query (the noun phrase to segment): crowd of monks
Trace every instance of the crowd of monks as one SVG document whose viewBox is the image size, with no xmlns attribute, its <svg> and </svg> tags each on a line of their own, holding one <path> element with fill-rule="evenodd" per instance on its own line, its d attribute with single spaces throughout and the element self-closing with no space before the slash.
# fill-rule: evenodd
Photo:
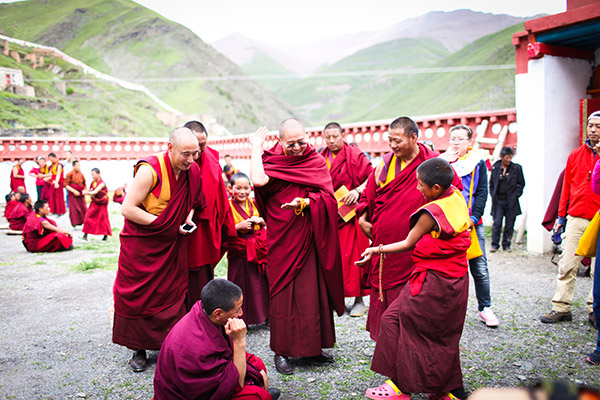
<svg viewBox="0 0 600 400">
<path fill-rule="evenodd" d="M 125 218 L 114 290 L 113 342 L 134 350 L 128 365 L 137 373 L 148 369 L 147 350 L 171 349 L 159 354 L 155 385 L 155 398 L 276 398 L 277 394 L 269 390 L 263 361 L 254 357 L 240 356 L 239 348 L 245 348 L 246 325 L 268 324 L 276 371 L 282 374 L 293 374 L 297 358 L 320 364 L 335 362 L 323 349 L 332 348 L 336 341 L 333 312 L 341 316 L 346 312 L 344 297 L 354 298 L 348 314 L 361 317 L 367 309 L 362 298 L 368 294 L 370 302 L 366 327 L 377 346 L 371 369 L 390 378 L 384 385 L 365 391 L 369 398 L 410 398 L 410 393 L 428 393 L 433 399 L 450 399 L 464 396 L 458 346 L 466 311 L 468 259 L 483 256 L 473 229 L 472 207 L 465 198 L 463 182 L 447 160 L 418 140 L 418 127 L 412 119 L 403 116 L 391 123 L 388 133 L 390 150 L 375 167 L 358 146 L 346 143 L 341 125 L 330 122 L 323 131 L 326 147 L 318 150 L 310 144 L 302 123 L 292 118 L 281 123 L 275 146 L 263 149 L 268 130 L 262 126 L 249 138 L 252 150 L 249 176 L 237 170 L 227 158 L 222 169 L 218 153 L 208 145 L 208 132 L 200 122 L 191 121 L 171 132 L 167 150 L 136 162 L 133 181 L 122 201 L 121 213 Z M 36 202 L 24 225 L 24 246 L 30 251 L 71 246 L 71 236 L 48 218 L 48 213 L 64 214 L 63 184 L 68 192 L 71 225 L 84 225 L 83 234 L 111 235 L 107 212 L 107 188 L 96 168 L 89 189 L 77 162 L 64 179 L 61 165 L 51 153 L 49 166 L 41 162 L 36 176 L 51 199 Z M 227 296 L 213 294 L 214 268 L 227 251 L 229 284 L 215 283 Z M 191 350 L 201 347 L 203 359 L 190 363 Z M 243 378 L 249 370 L 256 371 L 254 384 Z M 250 395 L 244 385 L 259 385 Z M 26 199 L 18 208 L 32 206 Z M 221 385 L 206 385 L 207 378 Z M 92 196 L 88 207 L 83 195 Z M 16 176 L 23 175 L 18 163 Z"/>
</svg>

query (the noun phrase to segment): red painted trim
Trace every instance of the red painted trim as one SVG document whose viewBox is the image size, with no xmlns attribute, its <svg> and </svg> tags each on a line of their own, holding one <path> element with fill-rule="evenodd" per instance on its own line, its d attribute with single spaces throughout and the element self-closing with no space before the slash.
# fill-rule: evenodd
<svg viewBox="0 0 600 400">
<path fill-rule="evenodd" d="M 516 74 L 522 74 L 528 72 L 528 66 L 529 56 L 527 51 L 528 43 L 529 43 L 528 32 L 524 31 L 513 34 L 512 40 L 515 47 L 515 52 Z"/>
<path fill-rule="evenodd" d="M 527 48 L 529 58 L 534 59 L 543 57 L 545 55 L 550 55 L 564 57 L 576 58 L 590 60 L 594 60 L 595 56 L 594 51 L 575 48 L 552 45 L 537 42 L 535 43 L 528 43 Z"/>
<path fill-rule="evenodd" d="M 565 12 L 548 16 L 525 22 L 525 29 L 530 32 L 535 33 L 549 30 L 595 19 L 600 18 L 600 3 L 593 4 L 572 9 Z"/>
</svg>

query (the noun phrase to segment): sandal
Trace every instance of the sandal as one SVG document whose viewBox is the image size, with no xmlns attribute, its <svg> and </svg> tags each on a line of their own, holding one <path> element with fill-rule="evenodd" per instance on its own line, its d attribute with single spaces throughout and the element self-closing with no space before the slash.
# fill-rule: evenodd
<svg viewBox="0 0 600 400">
<path fill-rule="evenodd" d="M 403 400 L 407 400 L 411 399 L 411 395 L 402 393 L 392 381 L 393 380 L 387 380 L 384 384 L 378 387 L 374 388 L 370 388 L 366 390 L 366 396 L 371 399 L 384 399 Z"/>
<path fill-rule="evenodd" d="M 427 400 L 459 400 L 458 398 L 451 393 L 449 392 L 446 393 L 442 395 L 438 395 L 428 394 Z"/>
<path fill-rule="evenodd" d="M 596 350 L 593 353 L 589 354 L 587 358 L 586 359 L 587 362 L 593 365 L 600 365 L 600 352 Z"/>
</svg>

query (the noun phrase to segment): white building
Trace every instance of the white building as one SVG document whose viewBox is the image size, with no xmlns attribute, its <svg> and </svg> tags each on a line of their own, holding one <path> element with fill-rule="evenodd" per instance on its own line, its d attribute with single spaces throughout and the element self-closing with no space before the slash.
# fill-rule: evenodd
<svg viewBox="0 0 600 400">
<path fill-rule="evenodd" d="M 24 85 L 23 72 L 19 69 L 15 69 L 3 67 L 0 67 L 0 90 L 4 90 L 9 86 L 16 86 L 23 87 Z"/>
</svg>

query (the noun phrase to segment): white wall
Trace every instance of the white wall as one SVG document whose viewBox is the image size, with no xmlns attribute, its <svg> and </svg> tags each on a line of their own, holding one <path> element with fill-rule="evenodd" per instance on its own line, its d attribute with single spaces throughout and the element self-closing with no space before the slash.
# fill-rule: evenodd
<svg viewBox="0 0 600 400">
<path fill-rule="evenodd" d="M 527 74 L 516 74 L 516 102 L 518 129 L 518 148 L 519 158 L 522 162 L 526 182 L 527 206 L 527 247 L 529 252 L 540 253 L 550 251 L 552 247 L 549 233 L 540 225 L 551 197 L 559 174 L 565 166 L 568 155 L 579 143 L 579 99 L 587 98 L 586 91 L 592 72 L 591 64 L 586 60 L 549 56 L 543 58 L 529 61 Z"/>
</svg>

